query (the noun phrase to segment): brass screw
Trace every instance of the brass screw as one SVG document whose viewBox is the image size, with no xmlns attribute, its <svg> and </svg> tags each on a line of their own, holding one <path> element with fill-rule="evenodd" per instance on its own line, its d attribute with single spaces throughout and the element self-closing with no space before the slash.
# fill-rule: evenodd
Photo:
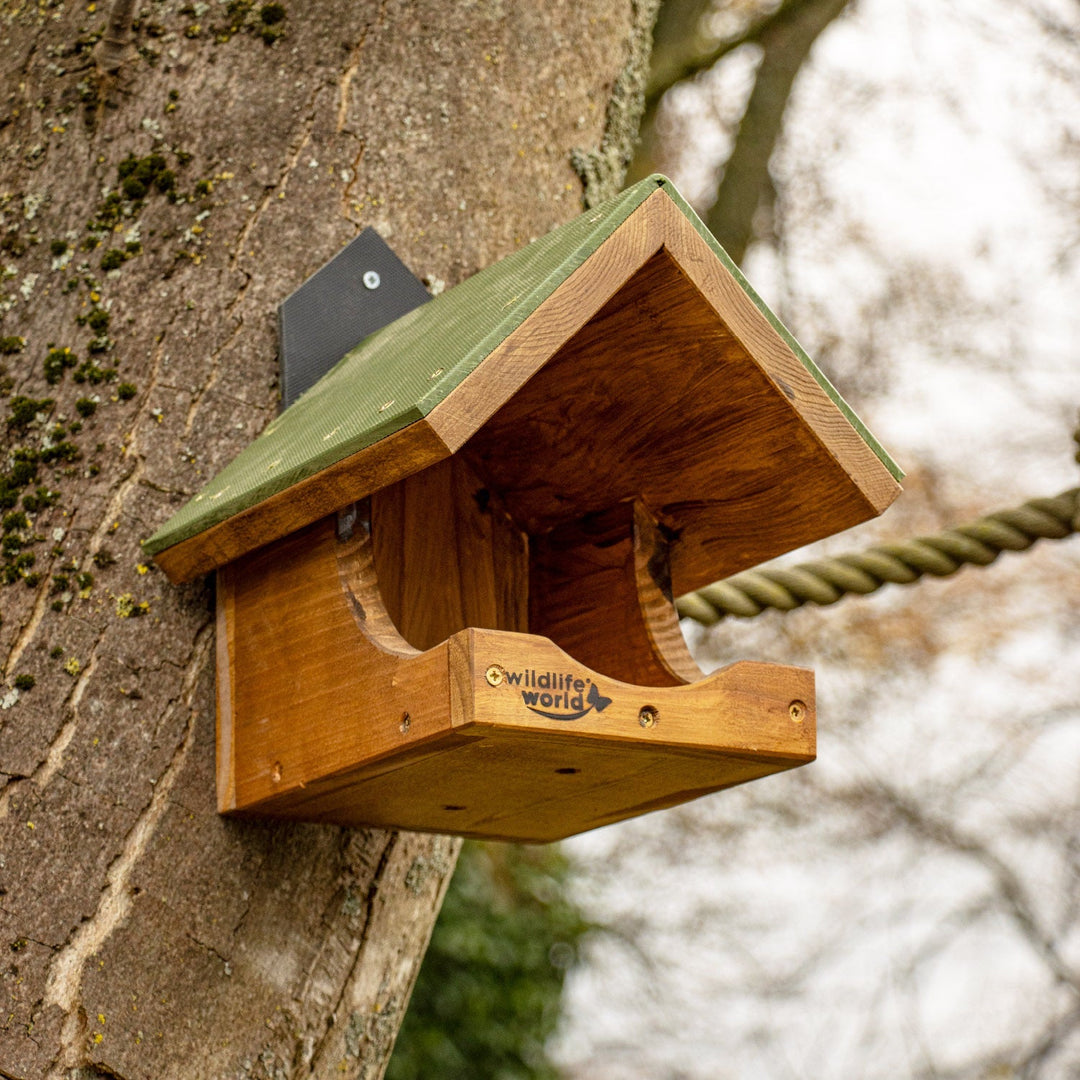
<svg viewBox="0 0 1080 1080">
<path fill-rule="evenodd" d="M 486 680 L 493 688 L 499 685 L 504 681 L 505 675 L 505 669 L 495 663 L 487 668 L 485 675 Z"/>
<path fill-rule="evenodd" d="M 639 711 L 639 723 L 644 728 L 650 728 L 658 721 L 658 712 L 653 706 L 643 706 Z"/>
<path fill-rule="evenodd" d="M 272 783 L 279 783 L 282 778 L 282 767 L 280 762 L 275 762 L 272 767 L 271 774 Z"/>
<path fill-rule="evenodd" d="M 796 700 L 791 703 L 789 707 L 789 714 L 793 723 L 802 723 L 807 711 L 805 703 L 800 700 Z"/>
</svg>

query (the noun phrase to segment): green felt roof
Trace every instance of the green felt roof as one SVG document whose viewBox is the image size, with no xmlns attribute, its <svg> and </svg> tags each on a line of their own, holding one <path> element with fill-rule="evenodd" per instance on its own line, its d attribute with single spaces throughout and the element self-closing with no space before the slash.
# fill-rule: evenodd
<svg viewBox="0 0 1080 1080">
<path fill-rule="evenodd" d="M 299 399 L 266 427 L 259 437 L 144 544 L 151 556 L 201 533 L 426 416 L 587 259 L 658 187 L 666 192 L 896 479 L 903 474 L 808 356 L 758 296 L 670 181 L 655 174 L 499 261 L 363 340 Z"/>
</svg>

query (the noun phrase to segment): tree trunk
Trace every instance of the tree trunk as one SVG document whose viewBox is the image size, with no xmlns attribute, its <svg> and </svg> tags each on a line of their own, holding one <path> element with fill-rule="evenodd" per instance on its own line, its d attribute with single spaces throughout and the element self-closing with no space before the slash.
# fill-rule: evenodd
<svg viewBox="0 0 1080 1080">
<path fill-rule="evenodd" d="M 653 3 L 626 0 L 308 3 L 33 3 L 2 0 L 0 17 L 0 343 L 4 392 L 2 651 L 6 658 L 0 698 L 0 939 L 6 950 L 0 1074 L 14 1078 L 381 1076 L 458 847 L 449 838 L 221 819 L 214 810 L 212 581 L 176 589 L 139 554 L 144 539 L 260 431 L 276 411 L 275 306 L 364 226 L 374 224 L 418 275 L 452 284 L 580 211 L 583 191 L 570 159 L 626 160 L 607 104 L 616 86 L 624 129 L 628 86 L 640 91 Z"/>
</svg>

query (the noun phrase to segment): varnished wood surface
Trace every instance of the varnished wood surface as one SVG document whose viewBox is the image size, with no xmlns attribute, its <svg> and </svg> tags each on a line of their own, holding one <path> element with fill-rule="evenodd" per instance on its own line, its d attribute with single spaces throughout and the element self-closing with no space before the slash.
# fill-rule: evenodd
<svg viewBox="0 0 1080 1080">
<path fill-rule="evenodd" d="M 802 413 L 737 339 L 666 251 L 655 254 L 604 308 L 489 420 L 461 451 L 504 500 L 512 515 L 535 537 L 624 500 L 641 499 L 672 536 L 672 586 L 678 595 L 875 516 L 879 508 L 851 477 L 844 463 L 826 448 L 807 416 L 835 414 L 867 452 L 871 496 L 885 483 L 898 490 L 888 473 L 797 361 L 804 383 L 784 387 L 807 403 Z"/>
<path fill-rule="evenodd" d="M 560 732 L 553 735 L 503 728 L 485 732 L 483 738 L 450 737 L 429 752 L 312 786 L 290 799 L 270 800 L 247 813 L 357 826 L 402 827 L 413 831 L 449 833 L 480 839 L 525 842 L 549 842 L 641 814 L 662 809 L 806 763 L 804 757 L 779 758 L 749 753 L 689 752 L 671 748 L 649 749 L 640 742 L 628 743 L 614 750 L 609 742 Z"/>
<path fill-rule="evenodd" d="M 469 628 L 421 653 L 401 637 L 382 604 L 361 506 L 352 535 L 342 540 L 332 517 L 242 559 L 221 576 L 222 659 L 219 796 L 223 811 L 537 841 L 554 839 L 809 761 L 814 757 L 813 673 L 800 669 L 753 663 L 739 663 L 688 686 L 641 687 L 595 672 L 542 636 Z"/>
<path fill-rule="evenodd" d="M 528 539 L 504 511 L 496 495 L 477 477 L 461 457 L 455 456 L 377 492 L 370 500 L 375 572 L 386 610 L 405 638 L 418 649 L 432 648 L 457 631 L 470 626 L 521 631 L 527 630 Z"/>
<path fill-rule="evenodd" d="M 703 677 L 686 648 L 670 592 L 670 542 L 641 503 L 625 502 L 600 515 L 588 517 L 535 538 L 531 543 L 529 605 L 529 631 L 549 638 L 577 660 L 597 671 L 626 682 L 657 686 L 680 685 Z"/>
<path fill-rule="evenodd" d="M 532 535 L 627 498 L 643 498 L 660 521 L 684 531 L 673 564 L 676 592 L 688 590 L 880 513 L 900 490 L 887 470 L 665 193 L 657 190 L 426 418 L 155 557 L 173 580 L 187 580 L 438 462 L 471 441 L 466 454 L 478 473 L 503 495 L 519 526 Z M 566 497 L 553 507 L 550 495 Z"/>
<path fill-rule="evenodd" d="M 367 585 L 371 580 L 369 551 L 347 547 L 340 555 L 347 566 L 340 577 L 334 518 L 328 518 L 246 558 L 222 579 L 224 601 L 233 611 L 230 682 L 232 687 L 232 773 L 233 809 L 273 792 L 300 788 L 309 780 L 421 741 L 445 728 L 447 708 L 447 646 L 419 654 L 399 638 Z M 414 677 L 404 684 L 394 680 L 398 664 L 408 657 Z M 347 564 L 350 560 L 362 562 L 351 576 Z"/>
</svg>

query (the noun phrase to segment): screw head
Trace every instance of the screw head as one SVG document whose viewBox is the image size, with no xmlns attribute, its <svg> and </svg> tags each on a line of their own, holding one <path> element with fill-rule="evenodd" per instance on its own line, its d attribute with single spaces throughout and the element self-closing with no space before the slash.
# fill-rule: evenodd
<svg viewBox="0 0 1080 1080">
<path fill-rule="evenodd" d="M 801 700 L 792 701 L 789 707 L 789 714 L 792 721 L 797 724 L 802 722 L 806 715 L 807 707 Z"/>
<path fill-rule="evenodd" d="M 488 684 L 494 687 L 498 686 L 505 680 L 505 671 L 500 665 L 494 664 L 487 668 L 485 675 L 486 680 Z"/>
<path fill-rule="evenodd" d="M 282 766 L 280 762 L 275 762 L 272 767 L 271 774 L 271 779 L 273 783 L 280 783 L 282 778 Z"/>
<path fill-rule="evenodd" d="M 651 706 L 643 706 L 639 711 L 639 723 L 644 728 L 650 728 L 658 721 L 658 710 Z"/>
<path fill-rule="evenodd" d="M 380 286 L 381 282 L 380 274 L 373 270 L 368 270 L 363 275 L 362 280 L 365 287 L 369 290 L 375 290 Z"/>
<path fill-rule="evenodd" d="M 399 731 L 403 734 L 407 734 L 411 726 L 411 717 L 409 711 L 404 711 L 399 727 Z"/>
</svg>

